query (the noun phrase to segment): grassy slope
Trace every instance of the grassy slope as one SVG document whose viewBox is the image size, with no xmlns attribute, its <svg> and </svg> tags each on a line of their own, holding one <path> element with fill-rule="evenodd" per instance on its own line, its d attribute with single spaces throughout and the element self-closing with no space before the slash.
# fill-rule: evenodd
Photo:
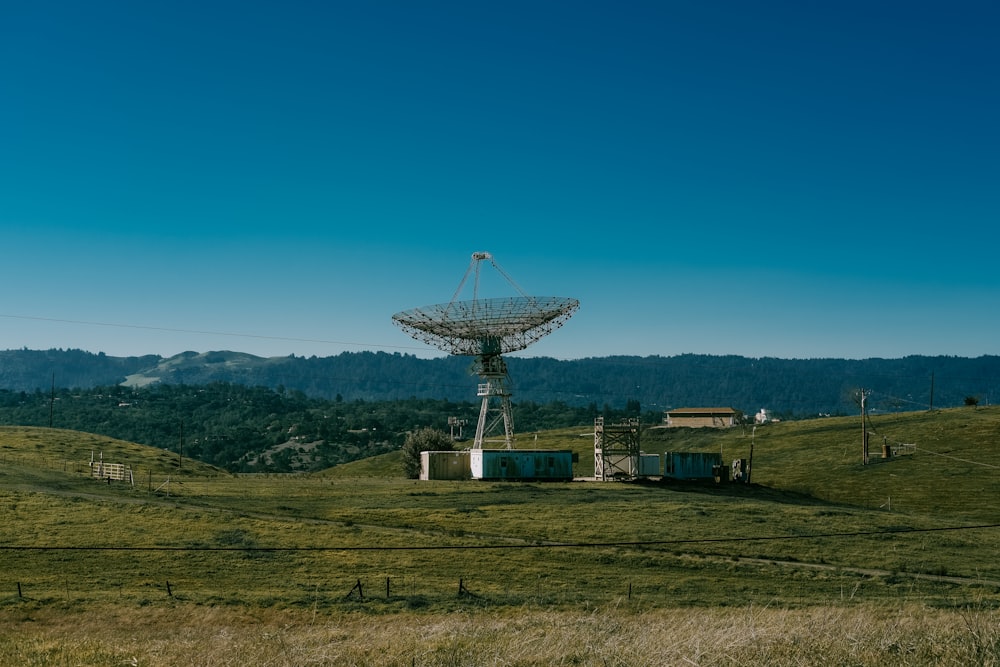
<svg viewBox="0 0 1000 667">
<path fill-rule="evenodd" d="M 1000 407 L 908 413 L 875 417 L 869 422 L 871 454 L 880 454 L 883 442 L 915 444 L 913 456 L 901 456 L 886 463 L 876 458 L 871 465 L 862 465 L 862 431 L 860 418 L 833 418 L 771 424 L 758 428 L 753 436 L 754 452 L 753 482 L 771 487 L 806 494 L 828 501 L 870 508 L 888 508 L 891 500 L 891 510 L 954 522 L 994 522 L 1000 515 Z M 723 451 L 726 459 L 749 456 L 751 436 L 737 428 L 725 433 L 707 434 L 704 440 L 692 438 L 691 450 Z M 671 448 L 671 435 L 662 436 L 667 449 Z"/>
<path fill-rule="evenodd" d="M 996 530 L 938 531 L 949 527 L 995 522 L 1000 509 L 996 470 L 1000 409 L 951 410 L 882 417 L 872 423 L 879 433 L 918 445 L 915 454 L 886 463 L 860 465 L 860 420 L 840 418 L 773 424 L 755 430 L 753 487 L 602 483 L 541 484 L 418 482 L 398 476 L 398 454 L 389 454 L 308 476 L 233 477 L 189 460 L 178 470 L 176 455 L 128 443 L 61 430 L 0 428 L 0 502 L 9 516 L 23 519 L 9 523 L 3 543 L 18 546 L 172 546 L 209 548 L 345 546 L 334 560 L 328 552 L 185 552 L 184 558 L 205 566 L 186 569 L 174 553 L 101 551 L 96 561 L 115 565 L 124 591 L 135 563 L 148 563 L 142 572 L 164 567 L 208 600 L 228 597 L 298 599 L 303 589 L 338 580 L 348 587 L 362 574 L 375 580 L 396 576 L 444 582 L 479 576 L 481 589 L 514 604 L 528 599 L 562 603 L 612 599 L 629 580 L 662 599 L 685 604 L 725 604 L 735 589 L 765 599 L 800 604 L 837 593 L 864 568 L 894 573 L 877 580 L 872 595 L 893 598 L 904 585 L 917 598 L 946 603 L 952 589 L 927 580 L 898 579 L 904 573 L 943 574 L 1000 581 L 1000 568 L 991 556 L 1000 543 Z M 44 589 L 69 572 L 85 577 L 96 552 L 83 550 L 75 562 L 64 551 L 0 551 L 7 575 L 1 583 L 9 593 L 18 578 L 36 578 Z M 732 431 L 656 430 L 643 435 L 644 451 L 691 450 L 722 451 L 726 459 L 749 456 L 750 432 Z M 570 448 L 580 454 L 579 474 L 593 472 L 593 438 L 585 427 L 521 436 L 519 446 Z M 551 543 L 653 543 L 644 547 L 495 551 L 350 551 L 361 547 L 539 545 Z M 104 452 L 105 461 L 130 463 L 136 473 L 136 486 L 102 484 L 86 477 L 91 451 Z M 787 577 L 762 576 L 755 558 L 836 568 L 796 571 Z M 252 582 L 264 568 L 307 574 L 302 582 L 261 586 Z M 808 538 L 812 535 L 903 529 L 934 530 L 930 532 Z M 609 578 L 619 581 L 609 589 L 580 583 Z M 413 588 L 413 595 L 433 597 L 433 588 Z M 229 568 L 234 557 L 244 568 Z"/>
<path fill-rule="evenodd" d="M 1000 637 L 994 605 L 1000 602 L 997 529 L 822 537 L 815 534 L 908 528 L 934 529 L 996 521 L 1000 508 L 995 463 L 1000 445 L 1000 409 L 980 408 L 880 417 L 872 422 L 880 435 L 918 445 L 914 456 L 862 467 L 859 419 L 830 419 L 767 425 L 754 433 L 754 487 L 603 483 L 535 484 L 412 481 L 398 475 L 398 453 L 342 466 L 320 475 L 236 477 L 188 460 L 178 470 L 176 454 L 86 434 L 44 429 L 0 428 L 0 547 L 0 577 L 0 660 L 38 664 L 125 664 L 138 654 L 141 664 L 188 661 L 193 653 L 221 665 L 225 654 L 251 665 L 256 657 L 279 665 L 332 660 L 350 664 L 558 664 L 648 664 L 670 653 L 672 662 L 704 661 L 709 646 L 721 663 L 826 664 L 848 657 L 851 664 L 880 664 L 888 651 L 902 650 L 912 664 L 984 662 L 1000 657 Z M 721 450 L 726 459 L 749 456 L 750 435 L 733 431 L 655 431 L 643 435 L 644 451 Z M 583 427 L 520 437 L 518 446 L 571 448 L 580 454 L 580 476 L 592 471 L 592 435 Z M 90 451 L 135 469 L 136 486 L 102 483 L 87 476 Z M 95 610 L 121 628 L 118 641 L 92 640 L 84 627 Z M 515 653 L 503 628 L 520 627 L 517 647 L 532 627 L 544 638 L 529 652 Z M 621 629 L 592 644 L 594 634 L 631 623 L 643 629 L 623 643 Z M 365 617 L 390 612 L 392 632 L 380 633 Z M 546 548 L 551 543 L 647 543 L 646 545 Z M 697 607 L 695 625 L 666 611 L 677 607 Z M 308 547 L 307 551 L 272 551 L 266 547 Z M 853 628 L 849 642 L 840 631 L 845 623 Z M 470 594 L 456 595 L 460 579 Z"/>
<path fill-rule="evenodd" d="M 68 430 L 33 427 L 3 426 L 0 430 L 0 463 L 14 465 L 23 463 L 23 472 L 32 469 L 41 470 L 78 472 L 89 468 L 89 461 L 102 459 L 106 462 L 130 465 L 138 476 L 139 472 L 163 476 L 178 472 L 197 475 L 212 475 L 227 474 L 216 467 L 188 459 L 179 459 L 178 455 L 164 450 L 97 435 Z"/>
</svg>

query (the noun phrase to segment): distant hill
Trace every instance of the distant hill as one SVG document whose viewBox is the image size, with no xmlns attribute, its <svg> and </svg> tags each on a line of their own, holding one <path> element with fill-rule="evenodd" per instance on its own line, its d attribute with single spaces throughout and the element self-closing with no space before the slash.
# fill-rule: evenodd
<svg viewBox="0 0 1000 667">
<path fill-rule="evenodd" d="M 159 363 L 162 358 L 157 355 L 146 355 L 138 357 L 111 357 L 103 353 L 95 354 L 76 349 L 63 350 L 59 349 L 41 350 L 20 349 L 0 351 L 0 389 L 32 392 L 38 390 L 48 390 L 51 386 L 88 388 L 93 386 L 112 385 L 122 382 L 128 374 L 139 373 Z"/>
<path fill-rule="evenodd" d="M 852 414 L 858 410 L 853 398 L 858 388 L 871 390 L 868 406 L 877 413 L 962 405 L 969 396 L 986 405 L 1000 393 L 1000 356 L 969 358 L 945 356 L 912 356 L 896 359 L 786 359 L 684 354 L 676 356 L 620 356 L 566 360 L 518 356 L 508 358 L 515 402 L 562 403 L 570 405 L 620 408 L 628 402 L 639 402 L 644 411 L 696 406 L 728 406 L 752 415 L 763 407 L 780 417 L 797 418 L 829 414 Z M 298 391 L 315 398 L 374 401 L 428 398 L 458 401 L 476 400 L 477 377 L 470 373 L 470 359 L 463 357 L 424 359 L 398 353 L 348 352 L 328 357 L 261 357 L 232 351 L 188 352 L 167 358 L 154 355 L 115 357 L 76 350 L 20 350 L 0 351 L 0 389 L 28 392 L 47 392 L 51 387 L 80 388 L 117 385 L 140 387 L 158 383 L 197 385 L 220 382 Z"/>
</svg>

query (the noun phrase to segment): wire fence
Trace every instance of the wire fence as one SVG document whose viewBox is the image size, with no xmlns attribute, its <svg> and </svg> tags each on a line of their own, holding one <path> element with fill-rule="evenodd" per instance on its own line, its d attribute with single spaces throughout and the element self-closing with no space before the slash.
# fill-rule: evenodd
<svg viewBox="0 0 1000 667">
<path fill-rule="evenodd" d="M 169 546 L 133 547 L 67 547 L 36 545 L 1 545 L 0 604 L 114 602 L 149 604 L 174 600 L 197 603 L 277 606 L 387 604 L 410 608 L 459 602 L 496 605 L 600 603 L 637 598 L 653 604 L 676 604 L 678 600 L 700 600 L 724 590 L 744 590 L 772 596 L 835 596 L 838 588 L 865 583 L 883 596 L 935 587 L 953 597 L 957 586 L 1000 602 L 1000 580 L 984 575 L 951 574 L 942 568 L 907 571 L 707 554 L 695 556 L 680 554 L 672 549 L 679 544 L 778 541 L 883 537 L 893 534 L 925 534 L 996 530 L 1000 524 L 924 529 L 900 529 L 753 538 L 707 538 L 649 542 L 516 545 L 477 545 L 389 547 L 191 547 Z M 536 550 L 513 561 L 504 554 L 513 548 Z M 576 569 L 585 559 L 588 568 Z M 592 579 L 575 574 L 586 571 Z"/>
<path fill-rule="evenodd" d="M 543 587 L 534 582 L 504 583 L 485 576 L 456 577 L 438 576 L 428 573 L 356 576 L 347 574 L 325 578 L 293 577 L 283 574 L 262 575 L 246 582 L 213 583 L 193 574 L 179 571 L 156 579 L 134 579 L 96 575 L 91 578 L 49 576 L 44 578 L 27 576 L 0 580 L 0 607 L 12 604 L 39 604 L 129 602 L 140 605 L 175 601 L 199 604 L 229 604 L 271 606 L 355 606 L 360 604 L 391 605 L 413 608 L 452 602 L 501 605 L 576 603 L 586 599 L 596 602 L 610 598 L 629 599 L 640 590 L 630 581 L 617 581 L 614 590 L 605 589 L 597 595 L 582 588 Z M 655 587 L 646 587 L 645 594 L 650 595 Z M 665 603 L 670 598 L 664 595 L 659 598 Z"/>
</svg>

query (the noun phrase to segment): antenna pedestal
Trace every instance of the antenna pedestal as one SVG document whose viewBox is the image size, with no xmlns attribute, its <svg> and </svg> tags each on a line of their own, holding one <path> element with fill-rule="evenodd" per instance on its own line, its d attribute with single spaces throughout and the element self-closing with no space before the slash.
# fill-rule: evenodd
<svg viewBox="0 0 1000 667">
<path fill-rule="evenodd" d="M 482 400 L 473 449 L 482 449 L 485 439 L 499 434 L 502 424 L 505 447 L 513 450 L 513 424 L 511 404 L 511 393 L 508 387 L 508 375 L 505 361 L 498 355 L 482 355 L 477 358 L 477 373 L 483 381 L 478 386 L 478 394 Z"/>
</svg>

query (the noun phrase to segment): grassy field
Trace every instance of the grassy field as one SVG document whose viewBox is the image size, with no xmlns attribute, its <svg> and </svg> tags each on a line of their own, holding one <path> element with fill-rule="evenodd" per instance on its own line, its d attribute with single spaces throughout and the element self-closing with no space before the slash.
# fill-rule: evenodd
<svg viewBox="0 0 1000 667">
<path fill-rule="evenodd" d="M 163 451 L 79 433 L 33 428 L 0 427 L 0 664 L 66 665 L 177 664 L 539 665 L 746 664 L 1000 664 L 1000 565 L 995 556 L 1000 546 L 1000 408 L 970 408 L 873 417 L 872 453 L 886 444 L 911 443 L 906 456 L 861 465 L 861 419 L 831 418 L 725 431 L 650 430 L 641 439 L 644 451 L 721 451 L 725 460 L 748 458 L 753 442 L 753 484 L 419 482 L 401 477 L 396 453 L 310 475 L 234 476 Z M 579 454 L 578 476 L 593 475 L 593 435 L 584 427 L 519 436 L 519 447 L 570 448 Z M 89 477 L 91 454 L 131 466 L 133 483 L 107 482 Z"/>
<path fill-rule="evenodd" d="M 196 667 L 263 665 L 352 665 L 378 667 L 509 665 L 528 667 L 576 666 L 723 665 L 869 666 L 892 665 L 996 665 L 997 641 L 996 615 L 979 610 L 945 611 L 915 606 L 899 607 L 828 605 L 793 610 L 767 607 L 628 610 L 617 607 L 589 610 L 550 611 L 534 608 L 515 611 L 470 609 L 459 612 L 399 612 L 390 618 L 354 613 L 174 605 L 138 608 L 101 607 L 88 614 L 72 614 L 59 607 L 33 611 L 19 621 L 4 622 L 6 632 L 0 635 L 0 660 L 11 665 L 182 665 Z"/>
</svg>

